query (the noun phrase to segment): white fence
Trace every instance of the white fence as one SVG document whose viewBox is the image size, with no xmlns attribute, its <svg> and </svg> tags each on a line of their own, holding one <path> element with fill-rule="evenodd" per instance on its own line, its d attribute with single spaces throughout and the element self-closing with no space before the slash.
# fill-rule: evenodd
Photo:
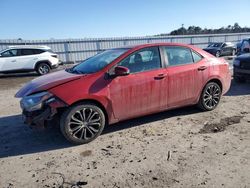
<svg viewBox="0 0 250 188">
<path fill-rule="evenodd" d="M 13 45 L 46 45 L 50 47 L 54 52 L 58 54 L 61 61 L 66 62 L 79 62 L 89 57 L 94 55 L 99 52 L 107 49 L 129 45 L 142 44 L 146 43 L 169 42 L 183 43 L 190 44 L 203 48 L 210 42 L 231 42 L 236 43 L 245 38 L 250 38 L 250 33 L 234 33 L 232 34 L 221 34 L 199 35 L 173 36 L 148 37 L 135 37 L 113 38 L 109 38 L 87 39 L 72 39 L 58 40 L 60 39 L 52 40 L 6 40 L 0 40 L 0 50 Z"/>
</svg>

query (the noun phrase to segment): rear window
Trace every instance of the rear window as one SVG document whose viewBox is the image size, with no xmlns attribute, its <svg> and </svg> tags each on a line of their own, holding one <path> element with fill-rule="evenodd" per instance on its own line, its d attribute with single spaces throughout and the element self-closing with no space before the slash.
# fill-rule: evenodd
<svg viewBox="0 0 250 188">
<path fill-rule="evenodd" d="M 33 49 L 32 52 L 33 50 L 33 54 L 40 54 L 45 52 L 45 50 L 37 49 Z"/>
<path fill-rule="evenodd" d="M 223 43 L 213 43 L 208 46 L 210 47 L 221 47 Z"/>
<path fill-rule="evenodd" d="M 171 66 L 181 65 L 193 63 L 193 57 L 190 49 L 185 47 L 169 46 L 168 47 L 164 47 L 164 50 L 166 55 L 168 59 L 168 65 Z"/>
<path fill-rule="evenodd" d="M 193 51 L 192 50 L 192 54 L 194 62 L 199 62 L 203 57 L 199 54 Z"/>
<path fill-rule="evenodd" d="M 47 50 L 43 50 L 51 53 L 53 53 L 55 52 L 50 49 L 45 49 Z"/>
</svg>

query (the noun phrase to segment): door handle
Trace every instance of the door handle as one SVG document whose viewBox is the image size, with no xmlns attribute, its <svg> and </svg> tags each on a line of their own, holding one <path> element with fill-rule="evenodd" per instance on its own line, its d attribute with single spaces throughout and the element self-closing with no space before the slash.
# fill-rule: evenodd
<svg viewBox="0 0 250 188">
<path fill-rule="evenodd" d="M 11 62 L 16 62 L 16 60 L 12 60 Z"/>
<path fill-rule="evenodd" d="M 153 78 L 156 80 L 158 80 L 163 79 L 168 75 L 164 74 L 159 74 Z"/>
<path fill-rule="evenodd" d="M 207 66 L 200 66 L 198 69 L 198 71 L 203 71 L 207 69 Z"/>
</svg>

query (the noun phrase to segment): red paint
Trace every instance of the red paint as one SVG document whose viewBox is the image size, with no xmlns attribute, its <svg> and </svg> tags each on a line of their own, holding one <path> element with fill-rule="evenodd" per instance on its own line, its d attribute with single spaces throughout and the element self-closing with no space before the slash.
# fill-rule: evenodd
<svg viewBox="0 0 250 188">
<path fill-rule="evenodd" d="M 210 80 L 215 79 L 221 82 L 223 90 L 223 94 L 227 92 L 230 86 L 231 80 L 228 63 L 222 59 L 218 59 L 202 50 L 192 46 L 181 44 L 163 43 L 157 44 L 148 44 L 135 46 L 102 70 L 96 73 L 87 75 L 72 74 L 62 71 L 40 77 L 32 81 L 19 91 L 16 96 L 21 97 L 40 91 L 46 90 L 54 94 L 69 106 L 82 100 L 94 100 L 101 104 L 107 112 L 110 124 L 122 120 L 157 112 L 173 108 L 189 105 L 196 104 L 198 101 L 203 88 Z M 199 53 L 204 57 L 200 62 L 189 64 L 164 68 L 140 73 L 130 74 L 126 76 L 121 76 L 110 79 L 106 79 L 105 74 L 115 65 L 130 54 L 140 49 L 153 46 L 180 46 L 189 48 Z"/>
<path fill-rule="evenodd" d="M 55 86 L 57 86 L 64 83 L 78 79 L 84 76 L 84 75 L 71 74 L 63 70 L 62 71 L 58 71 L 47 75 L 45 76 L 41 76 L 29 82 L 22 88 L 16 93 L 15 97 L 21 97 L 29 95 L 36 92 L 43 91 L 47 90 Z"/>
</svg>

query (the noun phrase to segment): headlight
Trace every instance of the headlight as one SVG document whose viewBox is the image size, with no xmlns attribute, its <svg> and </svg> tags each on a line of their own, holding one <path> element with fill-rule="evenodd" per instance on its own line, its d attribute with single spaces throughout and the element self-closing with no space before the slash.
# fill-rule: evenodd
<svg viewBox="0 0 250 188">
<path fill-rule="evenodd" d="M 44 102 L 53 96 L 51 93 L 47 92 L 42 92 L 28 96 L 24 97 L 20 102 L 21 108 L 26 110 L 29 111 L 33 111 L 41 109 L 43 105 L 43 101 Z"/>
<path fill-rule="evenodd" d="M 234 66 L 240 66 L 240 61 L 238 60 L 234 60 L 233 63 Z"/>
</svg>

